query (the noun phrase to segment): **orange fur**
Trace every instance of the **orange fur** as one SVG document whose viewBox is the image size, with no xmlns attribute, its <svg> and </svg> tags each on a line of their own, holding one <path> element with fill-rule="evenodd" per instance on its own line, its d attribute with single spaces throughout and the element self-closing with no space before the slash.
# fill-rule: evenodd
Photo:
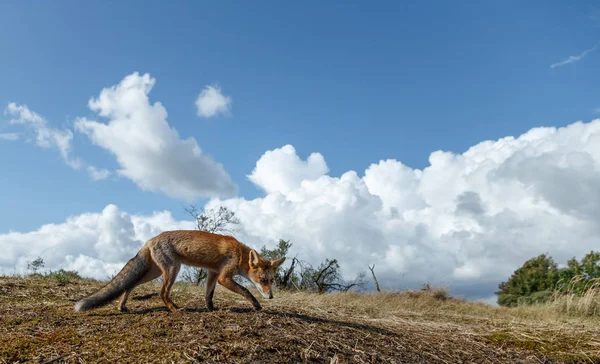
<svg viewBox="0 0 600 364">
<path fill-rule="evenodd" d="M 247 289 L 233 280 L 234 275 L 240 275 L 249 279 L 264 298 L 272 298 L 272 286 L 274 275 L 278 267 L 285 261 L 285 257 L 275 260 L 267 260 L 255 251 L 233 237 L 196 230 L 177 230 L 164 232 L 148 240 L 133 259 L 119 272 L 115 278 L 99 291 L 79 301 L 75 307 L 75 311 L 102 306 L 120 294 L 119 310 L 126 311 L 126 301 L 131 291 L 138 285 L 156 278 L 162 274 L 163 282 L 160 296 L 170 311 L 177 312 L 181 309 L 170 299 L 170 291 L 182 264 L 203 268 L 208 271 L 205 298 L 208 310 L 214 310 L 212 299 L 217 282 L 223 286 L 245 297 L 259 311 L 262 306 Z"/>
</svg>

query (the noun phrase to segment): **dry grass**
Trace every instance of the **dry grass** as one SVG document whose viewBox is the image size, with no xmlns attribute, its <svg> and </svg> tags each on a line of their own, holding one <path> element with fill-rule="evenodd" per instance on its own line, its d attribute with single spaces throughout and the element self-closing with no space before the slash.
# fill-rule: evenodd
<svg viewBox="0 0 600 364">
<path fill-rule="evenodd" d="M 415 336 L 427 337 L 442 342 L 447 340 L 443 328 L 453 331 L 465 339 L 526 349 L 542 354 L 539 358 L 563 360 L 565 361 L 600 362 L 600 317 L 582 314 L 587 311 L 581 309 L 564 312 L 556 301 L 551 304 L 510 308 L 493 306 L 451 298 L 444 291 L 433 290 L 429 292 L 418 291 L 373 293 L 369 294 L 347 293 L 318 296 L 306 293 L 283 293 L 279 295 L 286 305 L 306 307 L 309 311 L 344 317 L 350 316 L 391 329 L 401 327 L 404 331 L 411 330 Z M 570 298 L 576 303 L 593 307 L 598 304 L 598 295 L 593 302 L 591 294 L 579 299 Z"/>
<path fill-rule="evenodd" d="M 87 313 L 73 313 L 72 308 L 74 301 L 98 288 L 103 283 L 82 281 L 60 283 L 52 279 L 0 277 L 0 362 L 79 362 L 324 362 L 331 363 L 354 362 L 516 363 L 583 362 L 600 362 L 600 320 L 595 317 L 575 316 L 561 312 L 551 305 L 539 307 L 496 308 L 483 304 L 467 302 L 451 298 L 444 291 L 388 292 L 367 294 L 347 293 L 320 295 L 301 292 L 276 292 L 273 300 L 261 300 L 264 310 L 254 313 L 246 301 L 218 286 L 214 301 L 220 311 L 206 312 L 201 289 L 185 284 L 175 284 L 172 299 L 187 310 L 181 314 L 170 314 L 156 295 L 159 286 L 153 282 L 137 288 L 129 304 L 130 313 L 118 313 L 115 304 Z"/>
<path fill-rule="evenodd" d="M 552 308 L 559 312 L 574 316 L 600 316 L 600 279 L 591 279 L 587 288 L 581 296 L 576 295 L 570 290 L 563 294 L 558 294 L 554 296 L 551 304 Z M 576 286 L 583 278 L 580 276 L 576 276 L 570 283 L 571 287 Z"/>
</svg>

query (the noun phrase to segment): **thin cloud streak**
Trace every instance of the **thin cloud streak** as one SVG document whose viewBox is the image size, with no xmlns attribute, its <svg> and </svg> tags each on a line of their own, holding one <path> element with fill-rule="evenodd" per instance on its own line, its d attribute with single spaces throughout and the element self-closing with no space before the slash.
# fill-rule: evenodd
<svg viewBox="0 0 600 364">
<path fill-rule="evenodd" d="M 585 57 L 589 54 L 593 52 L 598 48 L 599 44 L 597 44 L 591 48 L 584 50 L 580 55 L 576 56 L 570 56 L 566 59 L 552 64 L 549 68 L 553 68 L 561 66 L 579 61 Z"/>
<path fill-rule="evenodd" d="M 0 133 L 0 140 L 13 141 L 15 141 L 19 139 L 19 134 L 17 133 Z"/>
</svg>

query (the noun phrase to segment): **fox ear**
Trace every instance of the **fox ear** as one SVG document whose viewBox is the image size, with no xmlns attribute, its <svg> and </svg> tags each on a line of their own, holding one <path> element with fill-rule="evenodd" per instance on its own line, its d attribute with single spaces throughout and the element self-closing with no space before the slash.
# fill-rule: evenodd
<svg viewBox="0 0 600 364">
<path fill-rule="evenodd" d="M 286 257 L 283 257 L 277 260 L 271 261 L 271 264 L 274 270 L 276 270 L 286 259 Z"/>
<path fill-rule="evenodd" d="M 259 258 L 257 252 L 254 250 L 250 250 L 249 257 L 249 264 L 252 268 L 256 268 L 257 267 L 259 262 Z"/>
</svg>

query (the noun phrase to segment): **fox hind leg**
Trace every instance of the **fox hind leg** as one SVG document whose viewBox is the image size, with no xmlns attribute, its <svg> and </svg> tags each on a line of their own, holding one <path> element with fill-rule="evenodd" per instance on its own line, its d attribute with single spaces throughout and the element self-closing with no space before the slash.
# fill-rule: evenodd
<svg viewBox="0 0 600 364">
<path fill-rule="evenodd" d="M 163 271 L 163 285 L 161 291 L 161 297 L 163 301 L 169 310 L 174 313 L 181 311 L 181 309 L 174 303 L 170 297 L 170 292 L 173 285 L 180 269 L 180 263 L 175 263 Z"/>
<path fill-rule="evenodd" d="M 176 313 L 180 311 L 179 307 L 174 303 L 170 297 L 170 291 L 180 270 L 181 262 L 176 259 L 176 253 L 169 247 L 165 245 L 154 245 L 151 251 L 152 259 L 161 271 L 162 271 L 163 283 L 160 296 L 164 303 L 171 312 Z"/>
<path fill-rule="evenodd" d="M 119 302 L 118 310 L 121 312 L 127 312 L 129 311 L 126 306 L 126 303 L 131 290 L 125 290 L 121 296 L 121 298 Z"/>
<path fill-rule="evenodd" d="M 159 277 L 162 271 L 154 264 L 152 264 L 151 268 L 141 280 L 137 282 L 135 286 L 129 289 L 124 291 L 119 302 L 118 310 L 122 312 L 128 312 L 126 305 L 126 303 L 130 294 L 133 290 L 136 287 Z"/>
<path fill-rule="evenodd" d="M 215 310 L 215 308 L 213 302 L 213 297 L 218 277 L 217 273 L 212 271 L 208 271 L 207 281 L 206 288 L 205 297 L 206 305 L 208 310 L 211 311 Z"/>
</svg>

